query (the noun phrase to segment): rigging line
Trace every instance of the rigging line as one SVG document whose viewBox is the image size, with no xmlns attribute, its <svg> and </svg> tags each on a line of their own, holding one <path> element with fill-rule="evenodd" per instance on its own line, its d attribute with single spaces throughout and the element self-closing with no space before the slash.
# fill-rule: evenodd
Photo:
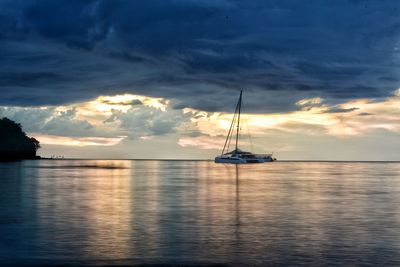
<svg viewBox="0 0 400 267">
<path fill-rule="evenodd" d="M 235 111 L 235 112 L 232 124 L 232 130 L 230 134 L 227 151 L 227 153 L 229 153 L 231 142 L 232 144 L 232 139 L 234 139 L 234 133 L 235 125 L 237 125 L 238 126 L 240 118 L 241 98 L 240 96 L 236 106 Z M 237 136 L 236 134 L 236 138 L 237 140 Z"/>
<path fill-rule="evenodd" d="M 242 91 L 241 89 L 238 103 L 238 119 L 237 126 L 236 137 L 235 150 L 239 149 L 238 148 L 239 133 L 240 127 L 240 121 L 241 109 L 242 95 Z"/>
<path fill-rule="evenodd" d="M 228 144 L 227 148 L 227 152 L 229 152 L 230 145 L 233 137 L 232 133 L 233 133 L 234 126 L 236 123 L 236 117 L 237 119 L 236 112 L 233 119 L 233 125 L 231 135 L 230 135 Z"/>
<path fill-rule="evenodd" d="M 239 102 L 238 103 L 236 106 L 234 116 L 232 120 L 232 122 L 229 130 L 228 135 L 225 141 L 225 142 L 221 155 L 223 155 L 227 144 L 229 139 L 229 143 L 230 145 L 230 137 L 233 131 L 234 124 L 238 108 Z M 229 149 L 229 145 L 228 146 Z"/>
<path fill-rule="evenodd" d="M 231 129 L 230 133 L 228 133 L 227 140 L 226 152 L 228 153 L 230 148 L 231 140 L 232 142 L 234 128 L 236 123 L 237 116 L 236 111 L 237 113 L 236 109 L 235 112 L 234 116 L 232 120 Z"/>
</svg>

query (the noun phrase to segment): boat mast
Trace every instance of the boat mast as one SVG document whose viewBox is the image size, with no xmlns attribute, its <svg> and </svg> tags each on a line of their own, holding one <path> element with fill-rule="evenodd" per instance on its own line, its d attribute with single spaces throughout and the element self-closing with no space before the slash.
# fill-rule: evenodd
<svg viewBox="0 0 400 267">
<path fill-rule="evenodd" d="M 242 91 L 241 89 L 238 103 L 238 116 L 237 129 L 236 138 L 235 151 L 237 151 L 238 147 L 239 132 L 240 128 L 240 116 L 241 112 L 242 96 Z"/>
</svg>

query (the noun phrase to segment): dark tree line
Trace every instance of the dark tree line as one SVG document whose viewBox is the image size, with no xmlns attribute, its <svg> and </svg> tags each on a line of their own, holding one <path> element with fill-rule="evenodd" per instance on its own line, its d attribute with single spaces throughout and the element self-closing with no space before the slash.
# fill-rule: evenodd
<svg viewBox="0 0 400 267">
<path fill-rule="evenodd" d="M 25 132 L 23 132 L 21 125 L 7 118 L 2 118 L 0 121 L 0 160 L 30 159 L 37 158 L 36 153 L 40 146 L 39 141 L 32 137 L 28 137 Z"/>
</svg>

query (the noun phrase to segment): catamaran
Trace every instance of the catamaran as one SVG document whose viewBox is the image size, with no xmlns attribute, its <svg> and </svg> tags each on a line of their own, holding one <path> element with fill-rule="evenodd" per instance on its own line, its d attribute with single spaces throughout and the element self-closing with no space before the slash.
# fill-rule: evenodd
<svg viewBox="0 0 400 267">
<path fill-rule="evenodd" d="M 242 92 L 241 90 L 239 98 L 232 121 L 222 152 L 220 156 L 215 157 L 215 163 L 231 163 L 235 164 L 258 163 L 271 162 L 277 160 L 273 156 L 273 154 L 252 154 L 254 153 L 244 151 L 238 148 L 239 137 L 240 133 L 240 120 L 242 101 Z M 235 149 L 229 152 L 229 147 L 233 137 L 235 130 L 236 125 L 235 145 Z"/>
</svg>

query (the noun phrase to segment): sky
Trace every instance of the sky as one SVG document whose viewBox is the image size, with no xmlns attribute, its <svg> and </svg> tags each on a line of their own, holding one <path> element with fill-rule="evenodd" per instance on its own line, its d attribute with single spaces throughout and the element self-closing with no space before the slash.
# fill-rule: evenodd
<svg viewBox="0 0 400 267">
<path fill-rule="evenodd" d="M 36 1 L 0 0 L 0 118 L 5 116 L 20 123 L 28 134 L 37 138 L 42 144 L 39 154 L 43 156 L 57 155 L 76 158 L 103 158 L 210 159 L 219 154 L 223 146 L 239 93 L 243 89 L 243 111 L 241 147 L 256 152 L 273 152 L 278 159 L 319 160 L 400 160 L 400 17 L 400 2 L 380 0 L 339 0 L 335 1 L 257 0 L 252 1 L 202 0 L 123 1 L 59 0 Z"/>
</svg>

